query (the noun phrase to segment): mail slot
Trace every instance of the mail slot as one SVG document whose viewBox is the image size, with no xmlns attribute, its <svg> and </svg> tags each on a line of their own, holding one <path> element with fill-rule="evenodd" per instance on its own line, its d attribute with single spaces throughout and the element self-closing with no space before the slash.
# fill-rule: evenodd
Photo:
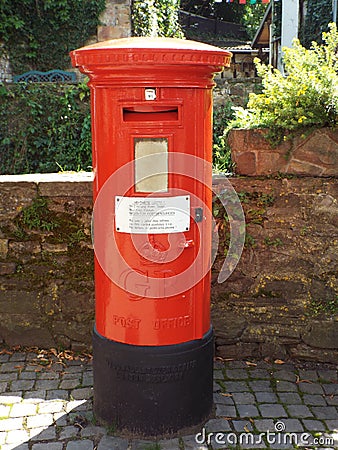
<svg viewBox="0 0 338 450">
<path fill-rule="evenodd" d="M 155 122 L 178 121 L 178 107 L 170 106 L 165 106 L 161 107 L 155 106 L 139 105 L 141 106 L 123 107 L 123 120 L 126 122 Z"/>
<path fill-rule="evenodd" d="M 210 320 L 211 198 L 212 102 L 213 75 L 229 65 L 231 54 L 218 48 L 192 41 L 166 38 L 128 38 L 104 42 L 81 48 L 71 53 L 73 64 L 90 77 L 93 146 L 94 196 L 93 224 L 94 229 L 96 315 L 93 342 L 94 366 L 94 410 L 98 420 L 114 425 L 118 429 L 143 435 L 157 435 L 175 432 L 182 428 L 198 424 L 207 419 L 212 409 L 213 361 L 213 332 Z"/>
</svg>

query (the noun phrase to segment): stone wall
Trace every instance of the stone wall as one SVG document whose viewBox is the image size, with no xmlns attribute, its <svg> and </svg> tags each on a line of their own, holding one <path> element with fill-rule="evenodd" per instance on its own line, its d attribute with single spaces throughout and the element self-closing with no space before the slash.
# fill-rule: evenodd
<svg viewBox="0 0 338 450">
<path fill-rule="evenodd" d="M 216 106 L 220 106 L 224 105 L 227 101 L 231 101 L 235 106 L 240 106 L 244 107 L 248 100 L 250 92 L 258 92 L 261 88 L 261 79 L 256 77 L 256 78 L 235 79 L 227 78 L 222 78 L 219 74 L 215 78 L 216 85 L 213 91 L 214 105 Z"/>
<path fill-rule="evenodd" d="M 92 204 L 91 181 L 91 174 L 72 175 L 58 174 L 40 175 L 0 176 L 0 277 L 1 281 L 0 296 L 0 339 L 9 345 L 35 345 L 43 347 L 57 346 L 67 348 L 82 349 L 90 344 L 90 336 L 94 314 L 93 252 L 91 247 L 90 228 Z"/>
<path fill-rule="evenodd" d="M 246 245 L 238 266 L 228 280 L 222 284 L 217 284 L 217 274 L 223 262 L 227 236 L 226 222 L 220 211 L 217 217 L 220 235 L 219 253 L 213 268 L 212 301 L 212 313 L 216 334 L 216 354 L 226 358 L 268 357 L 273 358 L 300 358 L 335 362 L 338 357 L 337 283 L 338 227 L 337 206 L 338 184 L 335 178 L 235 178 L 229 179 L 238 193 L 246 215 L 247 229 Z M 58 346 L 78 350 L 87 349 L 90 345 L 94 313 L 93 254 L 90 236 L 91 208 L 91 174 L 48 174 L 44 175 L 0 176 L 0 341 L 9 345 L 22 345 L 46 347 Z M 214 179 L 214 191 L 226 196 L 226 185 L 221 177 Z"/>
<path fill-rule="evenodd" d="M 224 284 L 217 284 L 217 273 L 222 261 L 221 252 L 214 265 L 214 281 L 212 286 L 213 306 L 213 322 L 216 329 L 216 353 L 225 358 L 263 357 L 313 359 L 319 361 L 334 362 L 338 360 L 338 196 L 338 178 L 327 178 L 247 178 L 237 177 L 230 180 L 240 197 L 246 218 L 246 244 L 239 263 L 230 278 Z M 214 191 L 224 194 L 224 182 L 215 180 Z"/>
</svg>

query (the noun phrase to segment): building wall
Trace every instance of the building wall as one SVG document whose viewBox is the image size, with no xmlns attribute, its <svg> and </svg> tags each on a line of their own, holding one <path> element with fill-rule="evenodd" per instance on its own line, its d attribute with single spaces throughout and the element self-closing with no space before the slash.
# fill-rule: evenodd
<svg viewBox="0 0 338 450">
<path fill-rule="evenodd" d="M 125 38 L 131 36 L 131 0 L 106 0 L 106 9 L 100 18 L 101 24 L 98 29 L 97 37 L 99 42 L 110 39 L 121 38 Z"/>
<path fill-rule="evenodd" d="M 8 57 L 5 56 L 7 55 L 2 55 L 0 58 L 0 82 L 11 82 L 12 80 L 12 74 Z M 0 45 L 0 52 L 1 50 L 1 43 Z"/>
<path fill-rule="evenodd" d="M 248 100 L 250 92 L 255 92 L 261 88 L 261 79 L 257 78 L 244 78 L 240 79 L 226 78 L 222 78 L 218 76 L 215 80 L 216 85 L 213 91 L 213 96 L 214 106 L 221 106 L 230 101 L 236 106 L 245 106 Z"/>
</svg>

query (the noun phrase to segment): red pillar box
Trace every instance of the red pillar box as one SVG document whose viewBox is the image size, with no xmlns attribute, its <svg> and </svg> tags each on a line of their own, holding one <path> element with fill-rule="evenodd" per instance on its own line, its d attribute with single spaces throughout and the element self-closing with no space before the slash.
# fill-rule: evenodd
<svg viewBox="0 0 338 450">
<path fill-rule="evenodd" d="M 211 413 L 212 404 L 213 333 L 210 321 L 211 204 L 212 100 L 213 75 L 229 65 L 231 54 L 215 47 L 191 41 L 166 38 L 127 38 L 98 43 L 71 52 L 72 64 L 90 77 L 92 118 L 94 189 L 94 227 L 96 318 L 93 341 L 94 365 L 94 410 L 99 420 L 115 425 L 118 429 L 145 435 L 156 435 L 175 432 L 184 427 L 200 424 Z"/>
</svg>

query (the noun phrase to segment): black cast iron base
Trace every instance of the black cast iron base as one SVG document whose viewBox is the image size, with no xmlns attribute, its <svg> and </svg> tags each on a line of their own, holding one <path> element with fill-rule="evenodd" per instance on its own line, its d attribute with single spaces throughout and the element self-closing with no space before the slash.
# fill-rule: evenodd
<svg viewBox="0 0 338 450">
<path fill-rule="evenodd" d="M 155 436 L 172 434 L 181 429 L 198 425 L 208 418 L 212 410 L 213 398 L 213 331 L 211 327 L 209 331 L 202 339 L 173 345 L 163 346 L 137 346 L 125 344 L 109 340 L 99 334 L 94 330 L 93 340 L 94 400 L 94 412 L 97 419 L 101 422 L 113 426 L 118 430 L 144 436 Z"/>
</svg>

